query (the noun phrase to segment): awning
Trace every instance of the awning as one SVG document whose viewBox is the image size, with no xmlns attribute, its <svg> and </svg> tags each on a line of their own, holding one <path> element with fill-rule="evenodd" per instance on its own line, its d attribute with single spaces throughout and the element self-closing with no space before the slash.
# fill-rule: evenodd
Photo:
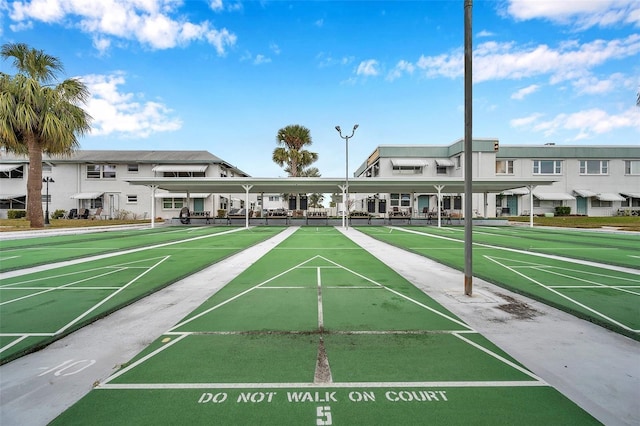
<svg viewBox="0 0 640 426">
<path fill-rule="evenodd" d="M 205 172 L 209 165 L 161 165 L 153 168 L 152 171 L 155 172 Z"/>
<path fill-rule="evenodd" d="M 89 199 L 95 199 L 100 198 L 103 194 L 105 192 L 86 192 L 84 193 L 77 193 L 71 196 L 72 199 L 84 199 L 82 200 Z"/>
<path fill-rule="evenodd" d="M 600 193 L 596 195 L 596 199 L 597 198 L 602 201 L 625 201 L 625 198 L 616 193 Z"/>
<path fill-rule="evenodd" d="M 624 195 L 628 197 L 635 198 L 640 198 L 640 192 L 623 192 L 622 195 Z"/>
<path fill-rule="evenodd" d="M 529 194 L 529 190 L 525 188 L 517 188 L 515 189 L 506 191 L 502 191 L 501 194 L 502 195 L 508 195 L 506 196 L 513 195 L 527 195 Z"/>
<path fill-rule="evenodd" d="M 594 192 L 589 190 L 583 189 L 574 189 L 573 191 L 581 197 L 589 198 L 590 197 L 594 197 L 598 194 Z"/>
<path fill-rule="evenodd" d="M 392 159 L 391 162 L 394 167 L 424 167 L 428 164 L 426 160 L 412 159 Z"/>
<path fill-rule="evenodd" d="M 23 165 L 21 164 L 0 164 L 0 172 L 9 172 L 14 170 L 17 169 Z"/>
<path fill-rule="evenodd" d="M 446 159 L 436 159 L 436 165 L 442 167 L 452 167 L 454 166 L 454 162 L 452 160 Z"/>
<path fill-rule="evenodd" d="M 0 194 L 0 200 L 9 200 L 16 199 L 22 197 L 26 197 L 26 195 L 24 194 Z"/>
<path fill-rule="evenodd" d="M 571 195 L 566 193 L 535 193 L 534 191 L 534 195 L 537 199 L 542 200 L 556 201 L 573 200 L 576 198 Z"/>
<path fill-rule="evenodd" d="M 169 198 L 186 199 L 187 197 L 187 193 L 156 193 L 155 196 L 157 198 L 163 198 L 161 199 Z M 189 198 L 206 198 L 211 195 L 209 193 L 190 193 Z"/>
</svg>

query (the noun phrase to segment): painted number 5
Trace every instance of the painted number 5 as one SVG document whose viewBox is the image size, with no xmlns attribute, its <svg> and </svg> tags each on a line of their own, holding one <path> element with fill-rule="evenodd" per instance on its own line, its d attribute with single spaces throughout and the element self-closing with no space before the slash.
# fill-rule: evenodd
<svg viewBox="0 0 640 426">
<path fill-rule="evenodd" d="M 327 426 L 332 425 L 332 418 L 330 408 L 330 406 L 321 406 L 317 407 L 317 420 L 316 425 L 319 426 Z"/>
</svg>

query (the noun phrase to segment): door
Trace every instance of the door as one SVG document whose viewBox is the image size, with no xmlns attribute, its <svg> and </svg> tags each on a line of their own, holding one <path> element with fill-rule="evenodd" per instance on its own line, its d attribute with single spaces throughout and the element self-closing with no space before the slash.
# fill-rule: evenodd
<svg viewBox="0 0 640 426">
<path fill-rule="evenodd" d="M 202 198 L 197 198 L 193 199 L 193 204 L 194 206 L 193 211 L 197 211 L 200 212 L 204 211 L 204 199 Z"/>
<path fill-rule="evenodd" d="M 577 198 L 576 196 L 576 214 L 581 215 L 587 215 L 587 198 L 578 196 Z"/>
<path fill-rule="evenodd" d="M 430 196 L 428 195 L 419 195 L 418 198 L 417 212 L 419 213 L 424 211 L 428 211 L 429 209 L 429 200 Z"/>
<path fill-rule="evenodd" d="M 514 195 L 508 195 L 507 198 L 507 206 L 511 215 L 518 215 L 518 196 Z"/>
</svg>

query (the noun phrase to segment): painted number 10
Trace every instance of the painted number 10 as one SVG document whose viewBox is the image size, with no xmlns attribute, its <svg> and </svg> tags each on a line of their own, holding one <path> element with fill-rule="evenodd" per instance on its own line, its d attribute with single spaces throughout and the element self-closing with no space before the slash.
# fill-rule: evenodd
<svg viewBox="0 0 640 426">
<path fill-rule="evenodd" d="M 319 426 L 327 426 L 332 425 L 332 417 L 330 409 L 330 406 L 318 406 L 317 409 L 317 418 L 316 425 Z"/>
</svg>

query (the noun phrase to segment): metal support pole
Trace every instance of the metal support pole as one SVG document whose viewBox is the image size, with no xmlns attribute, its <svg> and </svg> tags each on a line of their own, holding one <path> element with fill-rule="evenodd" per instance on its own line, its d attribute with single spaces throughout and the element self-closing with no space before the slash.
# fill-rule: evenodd
<svg viewBox="0 0 640 426">
<path fill-rule="evenodd" d="M 45 225 L 50 225 L 49 214 L 49 183 L 53 183 L 55 182 L 51 177 L 47 177 L 42 179 L 42 180 L 46 185 L 46 200 L 45 198 L 46 206 L 44 222 Z"/>
<path fill-rule="evenodd" d="M 472 296 L 472 275 L 473 277 L 472 265 L 472 180 L 472 90 L 472 0 L 465 0 L 464 7 L 465 24 L 464 39 L 464 49 L 465 53 L 464 70 L 465 114 L 465 129 L 464 152 L 465 168 L 464 166 L 465 210 L 465 264 L 464 293 L 469 296 Z"/>
<path fill-rule="evenodd" d="M 335 129 L 338 131 L 341 138 L 345 139 L 345 188 L 343 198 L 343 227 L 348 230 L 348 223 L 349 219 L 347 215 L 348 211 L 349 190 L 348 175 L 348 147 L 349 139 L 353 137 L 356 130 L 359 126 L 358 124 L 355 124 L 353 128 L 351 136 L 344 136 L 342 135 L 340 126 L 336 126 Z"/>
</svg>

